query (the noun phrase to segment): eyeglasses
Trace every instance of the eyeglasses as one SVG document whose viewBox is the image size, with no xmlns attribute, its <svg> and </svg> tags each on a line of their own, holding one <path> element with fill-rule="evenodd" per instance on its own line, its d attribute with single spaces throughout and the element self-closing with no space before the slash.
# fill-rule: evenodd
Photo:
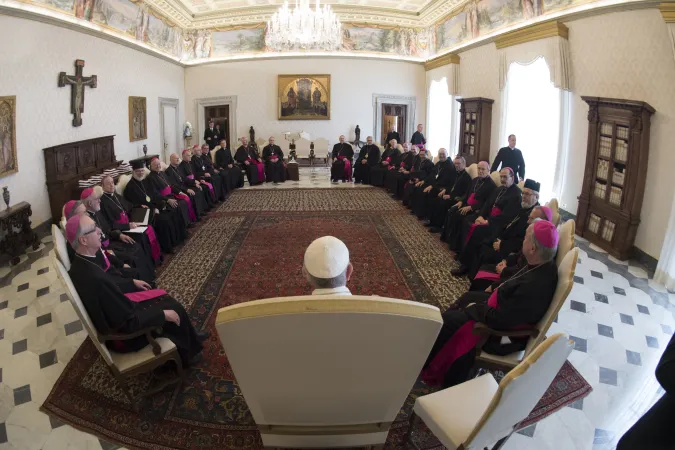
<svg viewBox="0 0 675 450">
<path fill-rule="evenodd" d="M 99 229 L 96 227 L 91 230 L 87 232 L 82 234 L 84 236 L 88 235 L 97 231 Z"/>
</svg>

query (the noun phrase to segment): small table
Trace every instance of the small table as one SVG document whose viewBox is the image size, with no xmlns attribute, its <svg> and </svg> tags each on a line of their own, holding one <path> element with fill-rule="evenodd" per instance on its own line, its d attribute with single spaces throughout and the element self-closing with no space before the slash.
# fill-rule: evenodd
<svg viewBox="0 0 675 450">
<path fill-rule="evenodd" d="M 286 167 L 287 175 L 288 180 L 295 181 L 299 181 L 299 165 L 296 163 L 288 163 Z"/>
<path fill-rule="evenodd" d="M 6 233 L 3 240 L 0 243 L 0 253 L 7 253 L 11 256 L 10 265 L 17 265 L 20 261 L 20 253 L 30 244 L 33 250 L 37 250 L 40 245 L 37 235 L 31 228 L 30 216 L 32 215 L 31 205 L 25 201 L 20 203 L 0 212 L 0 232 Z"/>
</svg>

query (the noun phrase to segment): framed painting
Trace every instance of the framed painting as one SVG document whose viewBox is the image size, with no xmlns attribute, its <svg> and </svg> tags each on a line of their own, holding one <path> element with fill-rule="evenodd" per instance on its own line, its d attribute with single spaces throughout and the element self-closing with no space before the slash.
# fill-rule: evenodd
<svg viewBox="0 0 675 450">
<path fill-rule="evenodd" d="M 146 97 L 135 97 L 129 96 L 129 137 L 131 142 L 147 139 L 147 110 Z"/>
<path fill-rule="evenodd" d="M 0 178 L 18 172 L 18 163 L 16 151 L 16 129 L 15 125 L 16 119 L 16 96 L 5 96 L 0 98 Z"/>
<path fill-rule="evenodd" d="M 330 93 L 330 75 L 278 75 L 278 120 L 330 120 Z"/>
</svg>

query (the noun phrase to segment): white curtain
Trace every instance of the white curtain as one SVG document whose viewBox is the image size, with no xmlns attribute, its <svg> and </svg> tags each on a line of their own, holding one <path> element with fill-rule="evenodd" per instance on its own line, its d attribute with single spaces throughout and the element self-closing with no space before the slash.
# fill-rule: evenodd
<svg viewBox="0 0 675 450">
<path fill-rule="evenodd" d="M 508 81 L 503 92 L 502 126 L 501 133 L 502 142 L 506 142 L 508 135 L 515 134 L 517 138 L 517 147 L 521 149 L 526 165 L 526 178 L 530 178 L 540 183 L 540 202 L 545 202 L 553 198 L 560 198 L 561 186 L 564 174 L 560 173 L 566 164 L 565 157 L 567 152 L 569 115 L 569 93 L 555 87 L 550 80 L 550 70 L 543 57 L 538 57 L 526 64 L 512 63 L 508 71 Z"/>
<path fill-rule="evenodd" d="M 669 36 L 670 36 L 673 53 L 673 54 L 675 58 L 675 23 L 671 22 L 667 22 L 666 24 Z"/>
<path fill-rule="evenodd" d="M 445 148 L 451 155 L 456 147 L 458 138 L 456 129 L 459 123 L 459 104 L 454 100 L 459 88 L 459 64 L 448 64 L 427 72 L 427 122 L 426 127 L 427 147 L 435 157 L 439 148 Z"/>
<path fill-rule="evenodd" d="M 667 230 L 654 278 L 655 282 L 665 285 L 669 291 L 675 291 L 675 197 L 671 206 L 671 211 Z"/>
<path fill-rule="evenodd" d="M 500 61 L 499 68 L 499 82 L 500 90 L 504 89 L 507 83 L 509 74 L 509 68 L 513 62 L 525 63 L 531 61 L 539 57 L 543 57 L 546 61 L 550 70 L 549 75 L 551 81 L 555 87 L 564 90 L 572 90 L 569 43 L 567 39 L 559 36 L 555 36 L 500 49 L 499 54 Z"/>
</svg>

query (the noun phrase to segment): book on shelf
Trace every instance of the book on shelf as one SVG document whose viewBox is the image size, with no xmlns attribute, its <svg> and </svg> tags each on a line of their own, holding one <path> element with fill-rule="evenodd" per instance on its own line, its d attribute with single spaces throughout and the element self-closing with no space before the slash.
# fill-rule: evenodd
<svg viewBox="0 0 675 450">
<path fill-rule="evenodd" d="M 622 126 L 617 126 L 616 129 L 616 136 L 621 139 L 628 139 L 628 127 Z"/>
<path fill-rule="evenodd" d="M 596 180 L 594 193 L 596 197 L 603 199 L 605 198 L 606 189 L 606 185 L 597 181 Z"/>
<path fill-rule="evenodd" d="M 619 140 L 617 142 L 616 140 L 615 153 L 615 160 L 623 162 L 627 162 L 627 154 L 628 146 L 626 142 Z"/>
<path fill-rule="evenodd" d="M 625 178 L 625 174 L 622 172 L 617 171 L 616 167 L 613 172 L 612 179 L 613 182 L 618 185 L 623 186 Z"/>
<path fill-rule="evenodd" d="M 600 130 L 601 134 L 610 135 L 612 135 L 612 124 L 608 123 L 601 123 Z"/>
<path fill-rule="evenodd" d="M 600 138 L 599 153 L 601 156 L 609 158 L 611 155 L 611 142 L 612 142 L 611 138 L 602 136 Z"/>
<path fill-rule="evenodd" d="M 610 192 L 609 202 L 614 205 L 619 206 L 620 206 L 621 202 L 622 193 L 622 189 L 617 187 L 611 187 Z"/>
<path fill-rule="evenodd" d="M 599 229 L 600 221 L 600 217 L 594 214 L 591 214 L 590 217 L 588 225 L 588 229 L 592 232 L 597 234 L 597 233 Z"/>
<path fill-rule="evenodd" d="M 609 166 L 609 161 L 603 160 L 599 160 L 596 174 L 598 178 L 600 178 L 604 180 L 608 180 Z"/>
</svg>

